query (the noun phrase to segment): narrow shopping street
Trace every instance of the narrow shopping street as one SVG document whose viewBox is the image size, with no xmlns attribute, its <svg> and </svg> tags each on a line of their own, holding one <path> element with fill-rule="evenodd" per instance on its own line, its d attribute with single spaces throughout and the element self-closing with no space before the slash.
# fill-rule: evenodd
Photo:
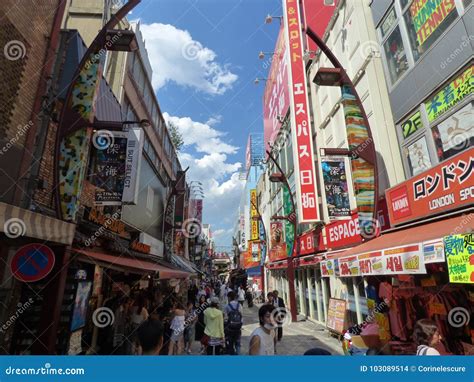
<svg viewBox="0 0 474 382">
<path fill-rule="evenodd" d="M 283 328 L 283 338 L 277 345 L 277 355 L 302 355 L 308 350 L 314 348 L 321 348 L 327 350 L 333 355 L 342 355 L 343 353 L 340 342 L 330 336 L 323 326 L 308 320 L 302 321 L 302 320 L 295 323 L 291 323 Z M 258 310 L 261 305 L 255 305 L 250 309 L 245 302 L 243 312 L 243 324 L 241 342 L 241 355 L 248 355 L 249 349 L 250 336 L 253 330 L 258 327 Z M 199 354 L 200 344 L 195 342 L 192 348 L 192 354 L 195 355 Z"/>
</svg>

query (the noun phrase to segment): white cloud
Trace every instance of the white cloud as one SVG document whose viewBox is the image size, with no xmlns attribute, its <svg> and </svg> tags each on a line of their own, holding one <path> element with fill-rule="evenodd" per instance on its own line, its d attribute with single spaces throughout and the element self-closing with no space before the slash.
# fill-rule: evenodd
<svg viewBox="0 0 474 382">
<path fill-rule="evenodd" d="M 229 65 L 222 65 L 217 60 L 217 54 L 212 50 L 204 46 L 199 42 L 193 39 L 188 31 L 179 29 L 172 25 L 157 23 L 152 24 L 141 24 L 140 28 L 145 39 L 145 43 L 153 70 L 153 85 L 156 90 L 164 86 L 167 82 L 172 81 L 181 86 L 191 87 L 208 94 L 221 95 L 231 88 L 239 77 L 230 71 Z"/>
<path fill-rule="evenodd" d="M 178 154 L 183 168 L 189 167 L 187 179 L 192 180 L 198 180 L 202 182 L 205 196 L 204 203 L 204 223 L 210 223 L 216 241 L 224 245 L 231 245 L 232 230 L 235 222 L 234 220 L 244 186 L 244 182 L 239 179 L 239 173 L 242 163 L 229 161 L 228 155 L 237 152 L 238 148 L 222 141 L 225 134 L 211 127 L 206 123 L 197 122 L 188 117 L 175 117 L 164 113 L 165 120 L 170 120 L 176 125 L 183 136 L 185 144 L 185 151 Z M 196 154 L 190 153 L 193 148 Z"/>
</svg>

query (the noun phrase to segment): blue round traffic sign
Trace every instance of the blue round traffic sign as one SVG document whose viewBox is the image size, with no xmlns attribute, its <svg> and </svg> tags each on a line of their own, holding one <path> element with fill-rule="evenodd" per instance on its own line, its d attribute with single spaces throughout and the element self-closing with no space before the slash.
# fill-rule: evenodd
<svg viewBox="0 0 474 382">
<path fill-rule="evenodd" d="M 35 244 L 29 244 L 22 247 L 16 252 L 11 261 L 11 270 L 14 277 L 19 280 L 25 282 L 33 282 L 41 280 L 49 274 L 54 267 L 55 257 L 53 250 L 46 245 L 34 243 Z"/>
</svg>

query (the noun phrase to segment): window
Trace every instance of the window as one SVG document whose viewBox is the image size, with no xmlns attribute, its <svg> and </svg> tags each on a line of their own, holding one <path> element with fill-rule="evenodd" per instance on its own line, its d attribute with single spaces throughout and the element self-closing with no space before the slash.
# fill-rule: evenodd
<svg viewBox="0 0 474 382">
<path fill-rule="evenodd" d="M 416 175 L 431 168 L 432 166 L 428 150 L 427 141 L 425 135 L 407 147 L 406 152 L 407 157 L 410 170 L 412 176 Z"/>
<path fill-rule="evenodd" d="M 420 57 L 438 38 L 453 22 L 458 16 L 456 9 L 454 0 L 440 0 L 437 7 L 434 1 L 421 2 L 419 1 L 413 1 L 404 13 L 403 17 L 405 22 L 415 63 Z M 402 4 L 408 2 L 402 0 Z"/>
<path fill-rule="evenodd" d="M 394 7 L 392 7 L 385 18 L 380 27 L 382 38 L 384 38 L 396 23 L 397 22 L 397 18 L 396 13 Z"/>
<path fill-rule="evenodd" d="M 432 127 L 432 132 L 439 161 L 442 161 L 451 157 L 469 147 L 474 146 L 474 126 L 472 122 L 474 119 L 474 103 L 471 102 L 436 126 Z"/>
<path fill-rule="evenodd" d="M 404 45 L 403 44 L 399 26 L 397 26 L 384 43 L 383 45 L 388 69 L 391 82 L 393 84 L 407 71 L 408 67 L 408 61 Z"/>
</svg>

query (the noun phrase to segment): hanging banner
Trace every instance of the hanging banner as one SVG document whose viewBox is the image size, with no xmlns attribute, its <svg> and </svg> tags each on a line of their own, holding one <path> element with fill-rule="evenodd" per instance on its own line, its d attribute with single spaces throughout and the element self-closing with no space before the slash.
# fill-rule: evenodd
<svg viewBox="0 0 474 382">
<path fill-rule="evenodd" d="M 339 276 L 342 277 L 353 277 L 358 276 L 360 275 L 359 262 L 358 257 L 356 256 L 352 256 L 350 257 L 337 259 L 339 260 L 339 269 L 340 273 Z"/>
<path fill-rule="evenodd" d="M 414 27 L 419 45 L 423 45 L 428 38 L 432 35 L 447 17 L 456 9 L 455 0 L 414 0 L 410 7 L 410 11 Z"/>
<path fill-rule="evenodd" d="M 339 276 L 338 260 L 336 259 L 332 259 L 330 260 L 322 261 L 321 264 L 321 276 L 324 277 Z"/>
<path fill-rule="evenodd" d="M 380 251 L 372 252 L 358 255 L 359 265 L 359 271 L 361 276 L 374 275 L 382 275 L 384 271 L 383 264 L 383 259 L 381 250 Z"/>
<path fill-rule="evenodd" d="M 474 158 L 474 148 L 465 151 L 414 177 L 386 191 L 387 202 L 391 224 L 396 225 L 442 212 L 459 208 L 465 205 L 472 205 L 474 198 Z"/>
<path fill-rule="evenodd" d="M 308 104 L 307 83 L 305 65 L 303 58 L 303 50 L 302 29 L 299 5 L 293 0 L 284 0 L 284 21 L 286 36 L 286 45 L 289 49 L 287 54 L 289 66 L 288 71 L 288 82 L 290 90 L 290 111 L 295 173 L 296 195 L 299 223 L 311 223 L 320 221 L 317 188 L 315 176 L 315 162 Z"/>
<path fill-rule="evenodd" d="M 271 248 L 269 252 L 269 260 L 272 262 L 280 260 L 287 258 L 287 245 L 285 239 L 283 228 L 283 223 L 279 221 L 275 222 L 271 222 L 270 226 Z"/>
<path fill-rule="evenodd" d="M 324 191 L 328 217 L 330 220 L 342 218 L 347 218 L 351 216 L 351 212 L 345 166 L 345 158 L 331 158 L 331 160 L 325 159 L 321 161 L 322 170 L 324 185 Z"/>
<path fill-rule="evenodd" d="M 287 242 L 286 249 L 287 257 L 291 257 L 292 255 L 296 255 L 296 249 L 293 244 L 295 238 L 294 225 L 289 221 L 285 219 L 284 224 L 285 241 Z M 293 208 L 291 200 L 291 196 L 289 191 L 287 187 L 282 187 L 283 197 L 283 212 L 285 216 L 289 216 L 293 212 Z"/>
<path fill-rule="evenodd" d="M 424 260 L 425 264 L 431 263 L 435 263 L 444 262 L 445 258 L 444 245 L 443 240 L 436 240 L 422 243 L 423 247 Z"/>
<path fill-rule="evenodd" d="M 248 250 L 244 252 L 243 251 L 244 263 L 244 268 L 247 269 L 255 267 L 260 265 L 260 261 L 254 261 L 253 259 L 252 248 L 252 244 L 250 241 L 248 244 Z"/>
<path fill-rule="evenodd" d="M 465 98 L 474 92 L 473 65 L 470 66 L 450 83 L 446 86 L 427 102 L 425 104 L 429 122 L 431 123 Z"/>
<path fill-rule="evenodd" d="M 474 235 L 471 233 L 467 234 L 463 234 L 446 236 L 444 239 L 445 252 L 448 266 L 449 279 L 451 283 L 467 283 L 471 284 L 474 283 Z"/>
<path fill-rule="evenodd" d="M 142 153 L 144 141 L 144 137 L 143 130 L 138 128 L 133 128 L 128 131 L 125 166 L 124 183 L 122 198 L 122 203 L 136 205 L 138 201 L 139 183 L 139 176 L 141 167 Z"/>
<path fill-rule="evenodd" d="M 108 140 L 100 136 L 100 131 L 93 135 L 93 146 L 91 155 L 91 159 L 93 175 L 91 177 L 91 183 L 98 188 L 95 194 L 95 205 L 104 206 L 121 205 L 126 173 L 125 169 L 126 164 L 128 133 L 124 132 L 107 132 Z"/>
<path fill-rule="evenodd" d="M 383 261 L 384 266 L 383 275 L 399 274 L 427 274 L 424 262 L 424 256 L 422 251 L 421 244 L 416 244 L 414 245 L 406 246 L 383 250 L 384 263 Z"/>
<path fill-rule="evenodd" d="M 251 242 L 253 243 L 249 243 L 253 262 L 258 262 L 260 265 L 261 256 L 261 252 L 260 243 L 256 242 Z"/>
<path fill-rule="evenodd" d="M 250 215 L 251 233 L 250 231 L 251 236 L 250 241 L 259 240 L 259 220 L 257 219 L 253 219 L 254 217 L 258 217 L 257 204 L 257 190 L 255 189 L 251 189 L 250 192 Z"/>
<path fill-rule="evenodd" d="M 270 69 L 267 78 L 263 100 L 264 135 L 265 149 L 268 151 L 278 137 L 278 134 L 282 125 L 281 118 L 285 118 L 289 107 L 289 96 L 288 77 L 287 60 L 285 40 L 285 31 L 282 26 L 280 30 L 274 51 L 275 53 L 267 60 L 271 61 Z"/>
</svg>

